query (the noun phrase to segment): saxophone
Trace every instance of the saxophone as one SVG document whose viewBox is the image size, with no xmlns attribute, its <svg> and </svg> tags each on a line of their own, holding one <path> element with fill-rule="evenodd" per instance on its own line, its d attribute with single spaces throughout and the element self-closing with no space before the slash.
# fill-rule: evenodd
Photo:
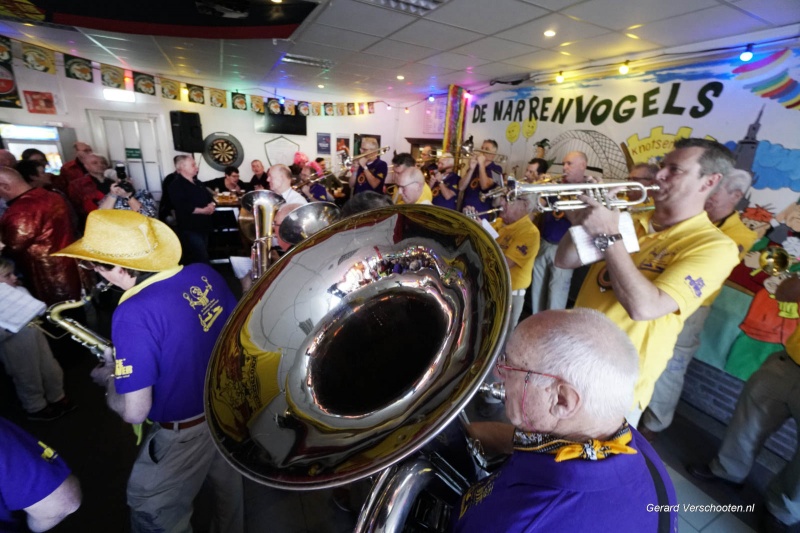
<svg viewBox="0 0 800 533">
<path fill-rule="evenodd" d="M 49 322 L 63 329 L 70 334 L 72 339 L 78 342 L 90 350 L 100 361 L 104 361 L 103 355 L 106 349 L 111 348 L 113 351 L 113 344 L 107 339 L 89 329 L 72 318 L 60 316 L 63 311 L 83 306 L 92 300 L 90 296 L 85 296 L 79 300 L 70 300 L 54 304 L 49 307 L 46 312 L 46 317 Z"/>
</svg>

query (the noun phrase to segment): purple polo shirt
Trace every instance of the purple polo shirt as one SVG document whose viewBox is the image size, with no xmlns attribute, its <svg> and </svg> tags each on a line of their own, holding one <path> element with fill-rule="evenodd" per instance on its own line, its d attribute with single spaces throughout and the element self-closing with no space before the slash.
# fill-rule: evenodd
<svg viewBox="0 0 800 533">
<path fill-rule="evenodd" d="M 455 195 L 449 200 L 445 199 L 443 195 L 441 195 L 440 190 L 441 184 L 437 183 L 432 189 L 432 204 L 435 205 L 455 210 L 457 208 L 459 177 L 456 173 L 449 173 L 442 181 L 449 189 L 455 192 Z"/>
<path fill-rule="evenodd" d="M 359 165 L 355 179 L 354 195 L 366 191 L 372 191 L 383 194 L 384 192 L 384 185 L 388 170 L 387 163 L 378 158 L 367 164 L 367 167 L 373 175 L 380 180 L 380 185 L 376 188 L 371 187 L 367 179 L 363 174 L 363 170 Z"/>
<path fill-rule="evenodd" d="M 463 194 L 462 208 L 469 206 L 473 207 L 479 212 L 486 211 L 492 209 L 492 198 L 485 201 L 480 201 L 480 194 L 488 191 L 498 186 L 497 182 L 491 187 L 487 189 L 482 189 L 480 185 L 479 170 L 476 165 L 469 182 Z M 496 174 L 502 176 L 502 168 L 494 162 L 490 162 L 486 167 L 486 175 L 493 179 Z M 487 218 L 489 215 L 485 215 L 480 218 Z"/>
<path fill-rule="evenodd" d="M 203 391 L 207 366 L 216 341 L 227 319 L 237 302 L 223 278 L 210 266 L 198 263 L 185 266 L 171 276 L 154 282 L 150 278 L 126 292 L 112 317 L 112 339 L 116 349 L 115 388 L 121 395 L 152 386 L 152 406 L 147 418 L 159 422 L 170 422 L 194 417 L 203 413 Z"/>
</svg>

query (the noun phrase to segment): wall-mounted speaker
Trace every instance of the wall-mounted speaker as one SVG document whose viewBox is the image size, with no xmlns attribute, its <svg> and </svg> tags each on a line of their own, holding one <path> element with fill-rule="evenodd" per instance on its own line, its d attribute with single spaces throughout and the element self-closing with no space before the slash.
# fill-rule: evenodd
<svg viewBox="0 0 800 533">
<path fill-rule="evenodd" d="M 178 151 L 193 153 L 202 153 L 204 149 L 204 142 L 199 114 L 194 112 L 170 111 L 170 117 L 174 147 Z"/>
</svg>

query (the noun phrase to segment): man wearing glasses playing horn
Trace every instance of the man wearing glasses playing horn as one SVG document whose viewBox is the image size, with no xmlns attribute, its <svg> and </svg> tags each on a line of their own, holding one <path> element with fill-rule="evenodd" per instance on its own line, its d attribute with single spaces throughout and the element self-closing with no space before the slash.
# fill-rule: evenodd
<svg viewBox="0 0 800 533">
<path fill-rule="evenodd" d="M 491 531 L 583 531 L 616 530 L 643 532 L 678 531 L 676 494 L 662 461 L 646 440 L 624 420 L 632 400 L 638 372 L 638 355 L 626 334 L 599 312 L 587 309 L 545 311 L 521 322 L 508 340 L 505 354 L 497 361 L 495 374 L 505 382 L 505 412 L 511 424 L 492 422 L 471 423 L 469 432 L 489 455 L 512 454 L 497 472 L 473 485 L 462 497 L 461 506 L 454 510 L 454 532 L 461 533 Z"/>
<path fill-rule="evenodd" d="M 704 209 L 706 200 L 723 178 L 733 170 L 734 160 L 730 151 L 718 142 L 690 137 L 676 141 L 674 150 L 666 155 L 654 182 L 660 189 L 652 193 L 655 210 L 637 214 L 633 220 L 640 250 L 630 255 L 621 242 L 619 210 L 610 210 L 588 196 L 577 197 L 589 207 L 568 213 L 574 226 L 582 226 L 592 241 L 587 246 L 596 248 L 604 259 L 591 267 L 580 290 L 575 306 L 592 308 L 603 312 L 629 335 L 640 355 L 640 375 L 635 390 L 635 402 L 627 419 L 634 426 L 651 399 L 656 380 L 665 369 L 684 323 L 700 306 L 707 297 L 719 289 L 738 261 L 737 245 L 710 221 Z M 573 237 L 573 228 L 560 242 L 556 256 L 556 267 L 577 268 L 581 263 Z"/>
</svg>

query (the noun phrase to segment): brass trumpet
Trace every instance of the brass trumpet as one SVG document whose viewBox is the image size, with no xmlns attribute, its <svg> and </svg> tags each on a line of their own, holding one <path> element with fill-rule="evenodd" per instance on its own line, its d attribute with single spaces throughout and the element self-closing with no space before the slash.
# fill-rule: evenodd
<svg viewBox="0 0 800 533">
<path fill-rule="evenodd" d="M 500 206 L 495 208 L 483 211 L 467 214 L 466 212 L 465 215 L 474 220 L 479 220 L 481 216 L 486 215 L 493 214 L 496 216 L 491 219 L 494 220 L 497 216 L 504 211 L 504 207 Z"/>
<path fill-rule="evenodd" d="M 480 153 L 487 155 L 494 155 L 494 162 L 500 164 L 504 164 L 508 160 L 508 156 L 502 154 L 484 150 L 472 148 L 468 146 L 462 146 L 461 151 L 461 157 L 471 157 L 473 154 Z"/>
<path fill-rule="evenodd" d="M 339 177 L 335 173 L 331 172 L 327 172 L 322 175 L 312 179 L 306 180 L 301 181 L 295 185 L 292 185 L 292 189 L 293 189 L 299 192 L 302 188 L 308 185 L 312 185 L 318 182 L 332 178 L 336 182 L 337 186 L 341 186 L 344 184 Z"/>
<path fill-rule="evenodd" d="M 611 209 L 627 209 L 644 202 L 647 198 L 646 191 L 655 191 L 660 189 L 657 185 L 647 186 L 637 182 L 629 181 L 610 183 L 590 183 L 530 184 L 517 182 L 513 187 L 502 187 L 494 189 L 480 195 L 481 201 L 503 196 L 510 202 L 515 200 L 522 196 L 534 195 L 536 203 L 536 209 L 541 212 L 565 211 L 585 208 L 589 205 L 576 198 L 580 195 L 585 195 L 591 197 L 602 204 Z M 633 191 L 638 191 L 642 193 L 638 200 L 630 200 L 624 196 Z M 607 194 L 613 190 L 617 191 L 612 195 Z"/>
<path fill-rule="evenodd" d="M 386 146 L 381 148 L 364 153 L 353 156 L 348 156 L 344 159 L 343 164 L 345 167 L 349 167 L 353 165 L 354 161 L 363 158 L 368 158 L 374 155 L 379 156 L 389 151 L 390 147 Z"/>
</svg>

